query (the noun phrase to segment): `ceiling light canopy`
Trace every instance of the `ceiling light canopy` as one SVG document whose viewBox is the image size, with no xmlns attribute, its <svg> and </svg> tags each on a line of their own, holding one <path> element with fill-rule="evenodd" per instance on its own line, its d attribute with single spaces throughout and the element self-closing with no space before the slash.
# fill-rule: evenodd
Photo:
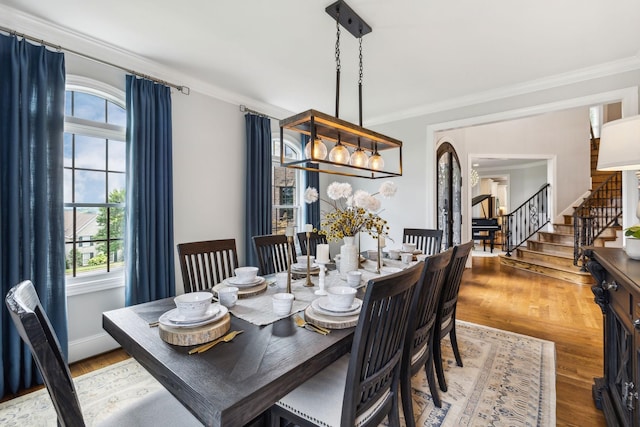
<svg viewBox="0 0 640 427">
<path fill-rule="evenodd" d="M 365 22 L 343 1 L 340 0 L 326 8 L 326 12 L 336 20 L 336 115 L 332 116 L 313 109 L 298 114 L 280 121 L 281 141 L 281 166 L 326 173 L 375 179 L 402 175 L 402 142 L 398 140 L 367 129 L 362 126 L 362 37 L 372 31 L 371 27 Z M 340 26 L 346 29 L 359 40 L 360 49 L 359 62 L 360 71 L 358 84 L 359 94 L 359 125 L 353 124 L 339 118 L 340 54 Z M 305 146 L 305 159 L 291 161 L 284 157 L 284 132 L 296 133 L 308 136 L 310 142 Z M 327 145 L 332 148 L 327 159 Z"/>
</svg>

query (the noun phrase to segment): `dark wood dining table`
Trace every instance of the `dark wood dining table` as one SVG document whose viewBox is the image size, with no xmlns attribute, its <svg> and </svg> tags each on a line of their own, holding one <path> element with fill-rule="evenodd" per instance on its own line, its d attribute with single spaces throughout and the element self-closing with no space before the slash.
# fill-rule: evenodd
<svg viewBox="0 0 640 427">
<path fill-rule="evenodd" d="M 205 353 L 189 355 L 188 351 L 191 347 L 169 345 L 161 339 L 157 327 L 149 327 L 150 323 L 156 321 L 161 314 L 175 307 L 172 297 L 152 302 L 114 310 L 103 313 L 103 327 L 116 341 L 199 419 L 207 426 L 242 426 L 252 422 L 272 406 L 276 401 L 350 350 L 355 328 L 336 330 L 325 336 L 296 326 L 291 316 L 265 326 L 258 326 L 231 315 L 231 330 L 244 330 L 232 342 L 219 344 Z"/>
</svg>

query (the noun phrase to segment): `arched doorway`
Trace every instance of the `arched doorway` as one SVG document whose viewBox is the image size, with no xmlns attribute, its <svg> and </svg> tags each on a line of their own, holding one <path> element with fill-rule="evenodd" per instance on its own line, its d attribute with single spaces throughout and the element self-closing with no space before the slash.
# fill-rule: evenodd
<svg viewBox="0 0 640 427">
<path fill-rule="evenodd" d="M 443 230 L 443 240 L 442 245 L 444 249 L 448 248 L 461 243 L 461 226 L 462 222 L 461 207 L 461 191 L 462 181 L 460 163 L 454 148 L 450 143 L 446 142 L 438 146 L 437 155 L 437 192 L 438 214 L 438 228 Z"/>
</svg>

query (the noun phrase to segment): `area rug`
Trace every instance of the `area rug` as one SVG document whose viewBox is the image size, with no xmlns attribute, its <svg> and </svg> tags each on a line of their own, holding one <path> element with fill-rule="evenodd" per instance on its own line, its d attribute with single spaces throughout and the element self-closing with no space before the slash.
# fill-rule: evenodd
<svg viewBox="0 0 640 427">
<path fill-rule="evenodd" d="M 448 392 L 440 392 L 442 407 L 438 408 L 433 404 L 424 370 L 412 378 L 414 418 L 417 426 L 429 427 L 490 426 L 556 426 L 555 363 L 555 344 L 552 342 L 457 320 L 456 327 L 458 344 L 464 367 L 457 367 L 448 337 L 442 343 L 445 376 L 448 388 Z"/>
<path fill-rule="evenodd" d="M 464 367 L 457 367 L 447 338 L 443 343 L 443 353 L 448 391 L 440 394 L 443 408 L 434 407 L 424 373 L 417 374 L 412 380 L 415 423 L 422 427 L 495 426 L 555 426 L 555 345 L 551 342 L 465 322 L 457 321 L 457 334 Z M 132 358 L 77 378 L 76 386 L 87 425 L 91 426 L 113 412 L 130 404 L 136 399 L 163 387 Z M 56 415 L 46 390 L 41 390 L 0 404 L 0 426 L 56 426 Z"/>
</svg>

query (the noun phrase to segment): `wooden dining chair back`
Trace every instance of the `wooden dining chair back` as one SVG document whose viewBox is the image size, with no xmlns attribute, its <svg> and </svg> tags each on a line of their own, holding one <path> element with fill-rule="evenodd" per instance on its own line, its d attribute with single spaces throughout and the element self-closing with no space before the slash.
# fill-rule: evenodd
<svg viewBox="0 0 640 427">
<path fill-rule="evenodd" d="M 235 239 L 224 239 L 220 240 L 213 240 L 183 243 L 177 245 L 179 256 L 182 276 L 185 292 L 193 292 L 211 289 L 217 284 L 222 282 L 226 278 L 234 276 L 234 270 L 239 266 Z"/>
<path fill-rule="evenodd" d="M 289 265 L 288 258 L 288 241 L 286 235 L 264 235 L 253 237 L 254 248 L 258 259 L 259 274 L 263 276 L 287 270 Z M 294 246 L 291 250 L 292 263 L 296 263 L 297 260 Z"/>
<path fill-rule="evenodd" d="M 433 402 L 438 407 L 442 407 L 436 383 L 433 360 L 433 337 L 436 330 L 436 319 L 440 294 L 446 278 L 449 265 L 452 258 L 453 248 L 449 250 L 426 258 L 423 272 L 421 277 L 422 285 L 418 298 L 415 313 L 411 318 L 408 327 L 403 355 L 401 378 L 401 389 L 402 403 L 406 425 L 415 426 L 412 407 L 411 379 L 421 368 L 425 371 Z"/>
<path fill-rule="evenodd" d="M 354 335 L 350 354 L 345 355 L 278 401 L 272 410 L 272 425 L 279 425 L 281 417 L 297 425 L 357 426 L 378 426 L 387 416 L 390 426 L 399 426 L 399 385 L 402 354 L 407 326 L 416 304 L 421 284 L 420 278 L 423 270 L 423 263 L 419 263 L 398 273 L 373 279 L 368 282 Z"/>
<path fill-rule="evenodd" d="M 325 234 L 319 234 L 316 232 L 312 232 L 309 237 L 310 251 L 309 255 L 316 256 L 316 248 L 318 244 L 327 244 L 328 242 Z M 300 245 L 301 253 L 306 256 L 307 252 L 307 241 L 306 232 L 301 232 L 296 234 Z"/>
<path fill-rule="evenodd" d="M 5 302 L 13 322 L 20 336 L 28 346 L 39 370 L 56 412 L 59 426 L 85 426 L 85 422 L 74 383 L 60 346 L 59 341 L 41 304 L 32 282 L 27 280 L 22 282 L 10 289 L 5 298 Z M 119 411 L 99 424 L 105 426 L 115 426 L 134 425 L 138 426 L 175 425 L 202 426 L 200 422 L 164 388 L 157 392 L 153 392 Z"/>
<path fill-rule="evenodd" d="M 427 255 L 433 255 L 439 253 L 441 250 L 441 245 L 443 233 L 443 230 L 431 229 L 405 228 L 403 232 L 403 243 L 416 243 L 416 249 L 421 251 Z"/>
<path fill-rule="evenodd" d="M 436 332 L 434 336 L 434 361 L 439 384 L 442 391 L 447 391 L 447 387 L 442 363 L 441 340 L 449 334 L 450 340 L 456 361 L 457 365 L 462 368 L 463 364 L 458 346 L 455 327 L 457 302 L 462 277 L 468 257 L 474 245 L 473 240 L 466 243 L 455 246 L 453 254 L 445 283 L 442 290 L 438 307 L 438 315 L 436 320 L 440 333 Z"/>
</svg>

